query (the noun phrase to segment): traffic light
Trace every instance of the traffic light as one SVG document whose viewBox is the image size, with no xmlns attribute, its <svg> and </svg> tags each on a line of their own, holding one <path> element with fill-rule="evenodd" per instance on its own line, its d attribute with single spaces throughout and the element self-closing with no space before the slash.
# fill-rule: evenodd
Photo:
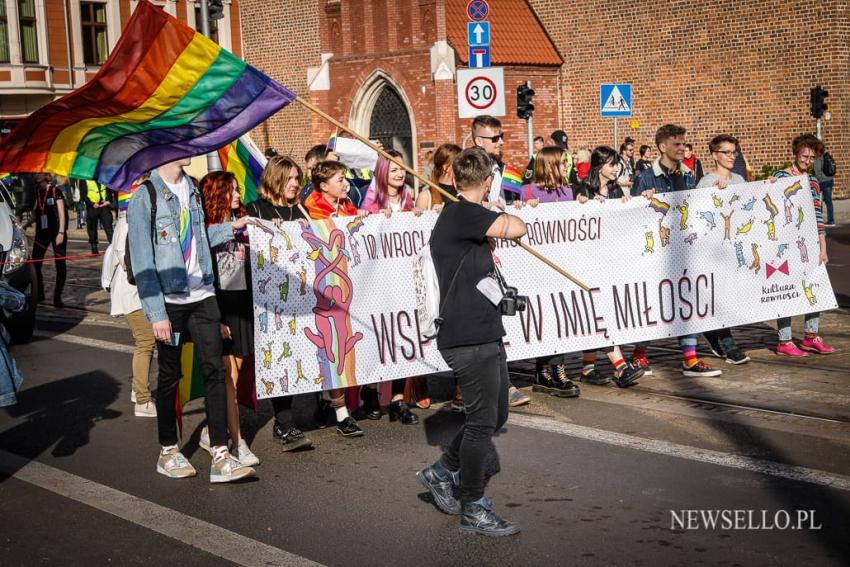
<svg viewBox="0 0 850 567">
<path fill-rule="evenodd" d="M 224 8 L 222 0 L 208 0 L 209 20 L 212 21 L 222 19 L 224 18 Z"/>
<path fill-rule="evenodd" d="M 826 97 L 828 97 L 828 92 L 818 85 L 810 90 L 811 108 L 810 112 L 812 116 L 818 119 L 822 117 L 824 113 L 827 109 L 827 105 L 825 101 Z"/>
<path fill-rule="evenodd" d="M 517 116 L 522 119 L 530 119 L 533 115 L 534 107 L 532 101 L 535 91 L 525 84 L 520 84 L 517 88 Z"/>
</svg>

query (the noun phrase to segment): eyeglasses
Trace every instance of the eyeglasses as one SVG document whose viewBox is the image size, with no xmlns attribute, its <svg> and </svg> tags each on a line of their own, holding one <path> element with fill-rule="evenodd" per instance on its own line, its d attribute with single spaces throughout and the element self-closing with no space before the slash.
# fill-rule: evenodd
<svg viewBox="0 0 850 567">
<path fill-rule="evenodd" d="M 504 133 L 492 136 L 485 136 L 477 135 L 474 137 L 485 139 L 490 141 L 493 143 L 497 143 L 504 138 Z"/>
<path fill-rule="evenodd" d="M 797 157 L 799 158 L 798 159 L 802 161 L 807 161 L 809 162 L 817 160 L 815 155 L 801 155 Z"/>
<path fill-rule="evenodd" d="M 716 153 L 724 155 L 728 157 L 735 157 L 740 153 L 736 150 L 725 151 L 721 150 L 715 150 L 714 154 L 715 153 Z"/>
</svg>

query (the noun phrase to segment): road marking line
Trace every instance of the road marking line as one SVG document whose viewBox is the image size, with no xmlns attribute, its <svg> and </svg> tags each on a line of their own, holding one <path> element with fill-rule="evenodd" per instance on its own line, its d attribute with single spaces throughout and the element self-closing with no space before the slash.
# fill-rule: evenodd
<svg viewBox="0 0 850 567">
<path fill-rule="evenodd" d="M 528 416 L 512 413 L 509 419 L 509 423 L 529 428 L 636 450 L 764 474 L 776 477 L 822 485 L 850 492 L 850 477 L 809 468 L 785 464 L 669 442 L 645 438 L 562 422 L 547 418 Z"/>
<path fill-rule="evenodd" d="M 114 351 L 124 353 L 133 354 L 135 350 L 134 346 L 96 339 L 69 334 L 61 334 L 36 331 L 33 336 L 41 338 L 59 341 L 88 347 Z"/>
<path fill-rule="evenodd" d="M 216 525 L 184 514 L 157 504 L 36 461 L 31 461 L 0 449 L 0 471 L 14 478 L 102 511 L 239 565 L 254 567 L 280 566 L 289 567 L 323 567 L 319 563 L 236 533 Z"/>
<path fill-rule="evenodd" d="M 534 429 L 637 450 L 760 473 L 776 477 L 822 485 L 850 492 L 850 477 L 838 475 L 815 469 L 785 464 L 664 441 L 639 437 L 573 424 L 561 422 L 548 417 L 536 417 L 512 413 L 509 420 L 513 424 Z M 134 347 L 111 342 L 70 335 L 57 335 L 45 333 L 36 333 L 42 337 L 87 346 L 128 353 L 133 353 Z"/>
</svg>

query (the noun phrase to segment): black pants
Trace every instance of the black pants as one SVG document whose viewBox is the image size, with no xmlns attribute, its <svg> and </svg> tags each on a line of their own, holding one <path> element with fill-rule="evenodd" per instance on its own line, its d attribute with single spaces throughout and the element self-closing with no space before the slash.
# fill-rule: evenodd
<svg viewBox="0 0 850 567">
<path fill-rule="evenodd" d="M 39 301 L 44 300 L 44 285 L 42 273 L 43 262 L 39 261 L 45 257 L 48 248 L 52 246 L 54 257 L 65 257 L 67 245 L 67 234 L 65 234 L 62 244 L 57 246 L 55 243 L 55 239 L 58 233 L 58 229 L 51 230 L 36 230 L 35 239 L 32 252 L 32 259 L 37 261 L 34 264 L 37 275 L 37 296 Z M 56 280 L 54 290 L 54 301 L 60 300 L 65 283 L 67 270 L 65 260 L 54 260 L 56 272 Z"/>
<path fill-rule="evenodd" d="M 98 243 L 98 219 L 106 234 L 108 242 L 111 243 L 113 234 L 113 215 L 109 206 L 96 208 L 87 204 L 87 230 L 90 243 L 92 247 L 96 247 Z"/>
<path fill-rule="evenodd" d="M 206 389 L 205 407 L 211 446 L 227 445 L 225 370 L 222 358 L 222 341 L 220 333 L 221 317 L 215 296 L 198 302 L 184 305 L 166 304 L 166 310 L 174 332 L 180 332 L 180 345 L 174 347 L 157 340 L 159 374 L 156 401 L 160 445 L 166 446 L 174 445 L 178 443 L 177 433 L 175 399 L 181 375 L 181 355 L 182 345 L 191 340 L 198 355 Z"/>
<path fill-rule="evenodd" d="M 711 343 L 714 344 L 718 343 L 723 347 L 724 351 L 735 347 L 735 342 L 730 328 L 721 328 L 703 333 L 704 337 Z"/>
<path fill-rule="evenodd" d="M 451 471 L 461 470 L 461 481 L 460 494 L 462 502 L 475 502 L 483 496 L 488 478 L 499 471 L 498 455 L 492 441 L 493 434 L 504 425 L 508 417 L 509 378 L 504 347 L 500 341 L 479 345 L 459 347 L 441 350 L 441 354 L 454 373 L 464 399 L 465 424 L 460 428 L 442 456 L 443 464 Z"/>
</svg>

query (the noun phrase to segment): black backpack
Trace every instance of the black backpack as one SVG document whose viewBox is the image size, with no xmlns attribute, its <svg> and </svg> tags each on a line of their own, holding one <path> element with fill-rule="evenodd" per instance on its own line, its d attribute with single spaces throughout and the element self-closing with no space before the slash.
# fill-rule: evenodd
<svg viewBox="0 0 850 567">
<path fill-rule="evenodd" d="M 834 177 L 836 173 L 836 164 L 832 156 L 828 152 L 824 152 L 822 159 L 822 171 L 825 176 L 830 177 Z"/>
<path fill-rule="evenodd" d="M 156 190 L 152 182 L 146 180 L 143 185 L 145 186 L 149 194 L 151 205 L 151 241 L 155 243 L 155 222 L 157 211 L 157 197 Z M 129 230 L 125 244 L 124 263 L 126 268 L 127 280 L 130 285 L 136 285 L 136 282 L 132 267 L 131 250 L 129 243 Z"/>
</svg>

